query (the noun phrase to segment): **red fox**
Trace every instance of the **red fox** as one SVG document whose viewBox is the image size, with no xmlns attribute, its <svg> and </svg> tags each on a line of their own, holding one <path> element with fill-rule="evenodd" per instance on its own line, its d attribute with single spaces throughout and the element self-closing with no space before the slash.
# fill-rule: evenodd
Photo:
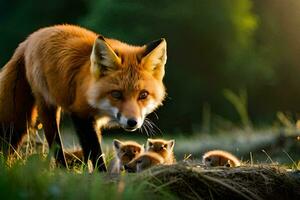
<svg viewBox="0 0 300 200">
<path fill-rule="evenodd" d="M 114 139 L 113 144 L 116 156 L 114 160 L 112 160 L 110 166 L 110 170 L 108 170 L 112 173 L 121 173 L 119 172 L 123 169 L 124 165 L 128 164 L 129 162 L 144 152 L 144 146 L 137 143 L 138 142 L 130 141 L 123 141 L 123 142 L 116 139 Z"/>
<path fill-rule="evenodd" d="M 204 165 L 212 167 L 217 166 L 236 167 L 237 167 L 241 165 L 241 164 L 238 158 L 235 157 L 235 156 L 228 152 L 221 150 L 213 150 L 206 152 L 203 156 L 203 164 L 206 164 Z"/>
<path fill-rule="evenodd" d="M 89 158 L 100 171 L 107 171 L 102 155 L 100 143 L 100 128 L 118 126 L 128 131 L 133 131 L 141 127 L 146 116 L 160 106 L 165 96 L 165 88 L 163 82 L 165 71 L 164 67 L 167 59 L 165 39 L 160 39 L 149 44 L 141 46 L 134 46 L 126 44 L 114 39 L 109 39 L 81 27 L 70 25 L 57 25 L 51 27 L 43 28 L 33 33 L 23 42 L 19 45 L 12 57 L 0 72 L 0 125 L 1 123 L 0 134 L 3 144 L 8 144 L 13 149 L 17 149 L 28 127 L 33 125 L 37 116 L 43 125 L 44 130 L 49 147 L 57 147 L 57 160 L 65 164 L 62 144 L 59 133 L 60 109 L 70 114 L 82 147 L 85 161 Z"/>
<path fill-rule="evenodd" d="M 167 164 L 172 164 L 176 163 L 176 160 L 173 151 L 175 143 L 175 140 L 171 140 L 155 139 L 150 139 L 150 138 L 147 140 L 146 151 L 150 152 L 154 152 L 157 153 L 164 158 L 164 163 Z"/>
<path fill-rule="evenodd" d="M 124 165 L 125 170 L 128 172 L 140 172 L 153 166 L 161 164 L 164 164 L 164 158 L 157 153 L 153 152 L 146 152 L 141 154 L 130 162 L 128 164 Z"/>
</svg>

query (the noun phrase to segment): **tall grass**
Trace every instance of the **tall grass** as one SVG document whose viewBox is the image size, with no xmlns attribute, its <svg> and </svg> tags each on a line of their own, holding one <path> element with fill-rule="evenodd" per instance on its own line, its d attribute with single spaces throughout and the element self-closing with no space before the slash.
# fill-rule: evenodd
<svg viewBox="0 0 300 200">
<path fill-rule="evenodd" d="M 9 199 L 93 199 L 152 199 L 156 197 L 159 198 L 171 197 L 171 195 L 165 191 L 161 191 L 155 194 L 152 194 L 148 180 L 136 182 L 134 179 L 136 175 L 130 174 L 122 174 L 121 177 L 114 177 L 104 173 L 96 173 L 90 174 L 86 167 L 82 167 L 80 171 L 77 170 L 54 167 L 51 159 L 45 159 L 42 155 L 35 154 L 27 157 L 26 162 L 22 162 L 25 160 L 18 160 L 12 165 L 8 166 L 5 158 L 1 155 L 0 162 L 0 194 L 2 198 Z"/>
<path fill-rule="evenodd" d="M 251 129 L 252 127 L 252 123 L 249 116 L 248 109 L 248 96 L 246 90 L 240 90 L 238 94 L 237 94 L 232 91 L 228 89 L 225 89 L 223 92 L 227 100 L 233 105 L 240 117 L 242 125 L 243 125 L 245 129 Z"/>
</svg>

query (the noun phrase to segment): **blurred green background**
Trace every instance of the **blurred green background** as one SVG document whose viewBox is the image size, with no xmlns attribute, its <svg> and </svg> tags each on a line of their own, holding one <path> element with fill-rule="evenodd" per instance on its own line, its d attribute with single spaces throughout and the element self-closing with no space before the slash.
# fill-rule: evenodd
<svg viewBox="0 0 300 200">
<path fill-rule="evenodd" d="M 262 126 L 272 124 L 276 119 L 276 115 L 278 111 L 288 112 L 292 118 L 297 119 L 297 112 L 300 108 L 300 0 L 200 0 L 89 0 L 53 0 L 49 1 L 31 0 L 16 0 L 10 1 L 0 0 L 0 67 L 8 61 L 17 45 L 31 33 L 39 28 L 56 24 L 68 23 L 77 24 L 102 34 L 107 37 L 112 37 L 130 43 L 140 45 L 162 37 L 166 38 L 168 43 L 168 58 L 165 81 L 168 93 L 168 97 L 163 106 L 157 112 L 159 120 L 152 114 L 153 119 L 163 132 L 186 132 L 191 133 L 202 130 L 209 132 L 218 128 L 229 129 L 234 125 L 243 126 Z"/>
</svg>

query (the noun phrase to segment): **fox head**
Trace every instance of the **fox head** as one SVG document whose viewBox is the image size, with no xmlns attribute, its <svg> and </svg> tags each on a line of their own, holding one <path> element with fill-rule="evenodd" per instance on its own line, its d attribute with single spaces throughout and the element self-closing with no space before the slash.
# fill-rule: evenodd
<svg viewBox="0 0 300 200">
<path fill-rule="evenodd" d="M 90 71 L 93 77 L 88 90 L 88 101 L 90 105 L 98 110 L 100 117 L 106 117 L 109 119 L 107 125 L 112 126 L 116 125 L 121 127 L 128 131 L 133 131 L 141 127 L 146 116 L 157 108 L 162 102 L 165 96 L 165 88 L 163 84 L 163 79 L 165 72 L 165 65 L 167 57 L 166 50 L 166 42 L 164 38 L 143 46 L 131 46 L 116 40 L 104 38 L 100 36 L 95 40 L 90 59 L 91 60 Z"/>
<path fill-rule="evenodd" d="M 125 170 L 128 172 L 140 172 L 151 167 L 156 165 L 163 164 L 164 162 L 164 160 L 159 154 L 151 152 L 146 152 L 142 154 L 141 154 L 130 162 L 128 164 L 124 165 Z"/>
<path fill-rule="evenodd" d="M 116 154 L 117 158 L 119 159 L 120 163 L 122 166 L 128 163 L 139 155 L 144 152 L 144 146 L 137 143 L 133 141 L 123 141 L 123 142 L 116 139 L 113 140 L 113 144 Z"/>
<path fill-rule="evenodd" d="M 153 152 L 155 152 L 159 154 L 164 158 L 166 158 L 170 156 L 173 152 L 174 147 L 175 143 L 175 140 L 170 140 L 156 139 L 152 139 L 148 138 L 146 147 L 146 151 Z"/>
</svg>

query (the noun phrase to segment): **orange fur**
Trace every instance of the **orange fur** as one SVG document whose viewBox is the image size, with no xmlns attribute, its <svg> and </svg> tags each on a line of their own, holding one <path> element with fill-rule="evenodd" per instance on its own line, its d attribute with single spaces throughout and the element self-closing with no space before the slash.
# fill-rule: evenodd
<svg viewBox="0 0 300 200">
<path fill-rule="evenodd" d="M 203 164 L 207 165 L 208 166 L 219 166 L 236 167 L 241 165 L 241 164 L 238 158 L 237 158 L 232 154 L 228 152 L 221 150 L 214 150 L 206 152 L 203 156 Z"/>
<path fill-rule="evenodd" d="M 148 138 L 150 139 L 147 140 L 146 151 L 151 152 L 153 152 L 157 153 L 164 158 L 165 161 L 163 162 L 166 164 L 172 164 L 176 163 L 176 161 L 173 150 L 174 149 L 175 141 L 175 140 L 154 139 L 152 139 Z"/>
<path fill-rule="evenodd" d="M 153 166 L 161 164 L 165 164 L 164 161 L 165 161 L 163 157 L 159 154 L 154 152 L 146 152 L 141 154 L 126 165 L 125 164 L 125 169 L 129 172 L 140 172 Z"/>
<path fill-rule="evenodd" d="M 116 139 L 113 142 L 113 144 L 115 152 L 115 158 L 112 162 L 111 160 L 110 170 L 108 170 L 112 173 L 120 173 L 120 172 L 123 168 L 123 166 L 127 164 L 132 160 L 144 152 L 144 145 L 141 145 L 134 141 L 120 141 Z"/>
<path fill-rule="evenodd" d="M 34 99 L 31 93 L 30 87 L 28 82 L 25 76 L 25 65 L 24 54 L 26 45 L 25 41 L 19 45 L 19 46 L 10 60 L 2 69 L 0 75 L 0 137 L 1 144 L 0 148 L 7 153 L 16 150 L 21 142 L 24 135 L 29 127 L 34 123 L 36 115 L 36 110 L 34 104 Z M 29 121 L 26 119 L 30 119 L 32 118 L 34 119 Z M 11 135 L 14 130 L 15 134 Z"/>
<path fill-rule="evenodd" d="M 28 126 L 34 124 L 38 113 L 40 121 L 43 125 L 46 137 L 51 148 L 55 142 L 60 147 L 57 151 L 58 161 L 65 163 L 59 131 L 60 111 L 62 109 L 71 114 L 78 135 L 83 149 L 86 162 L 89 156 L 94 164 L 100 163 L 99 170 L 105 170 L 105 167 L 100 146 L 100 132 L 96 133 L 94 128 L 95 120 L 101 121 L 97 131 L 104 126 L 119 126 L 130 132 L 141 127 L 145 116 L 161 105 L 165 95 L 165 89 L 162 81 L 164 74 L 164 66 L 166 62 L 166 43 L 164 39 L 159 40 L 144 46 L 132 46 L 113 39 L 105 38 L 86 29 L 70 25 L 58 25 L 41 29 L 30 35 L 16 50 L 10 61 L 5 65 L 0 74 L 0 123 L 3 127 L 0 131 L 2 140 L 11 145 L 16 149 L 19 145 L 23 136 L 26 132 Z M 121 94 L 121 98 L 116 98 L 116 91 Z"/>
</svg>

